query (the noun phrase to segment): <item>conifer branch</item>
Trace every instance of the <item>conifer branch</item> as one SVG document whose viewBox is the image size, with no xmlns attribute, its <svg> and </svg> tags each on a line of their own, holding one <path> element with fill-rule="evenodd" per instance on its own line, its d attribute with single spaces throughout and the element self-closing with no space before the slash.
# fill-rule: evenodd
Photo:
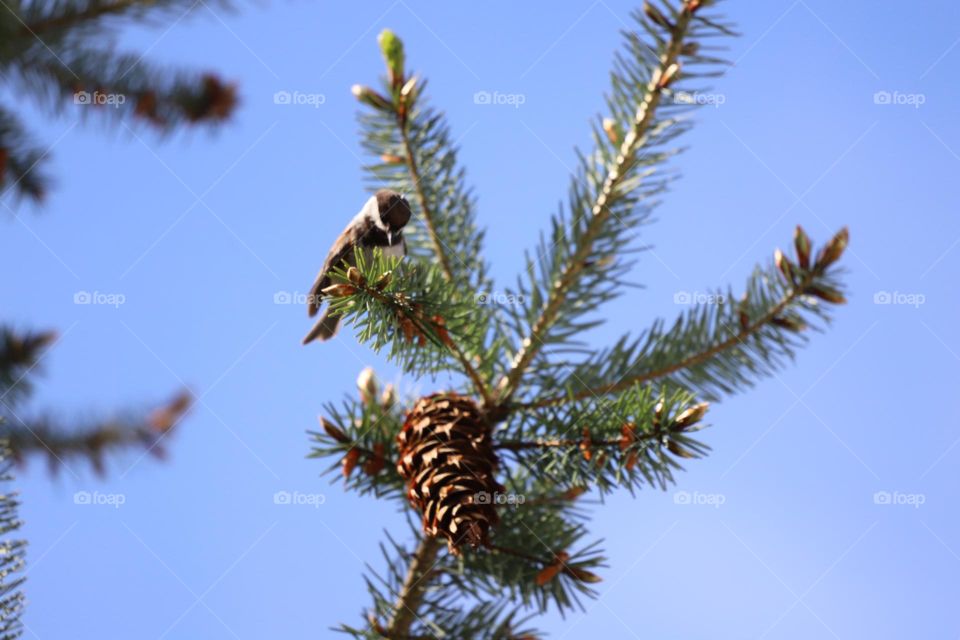
<svg viewBox="0 0 960 640">
<path fill-rule="evenodd" d="M 461 298 L 455 288 L 435 276 L 436 268 L 413 264 L 397 259 L 387 259 L 379 252 L 369 262 L 359 250 L 355 253 L 356 267 L 332 270 L 331 274 L 334 284 L 322 292 L 330 299 L 331 308 L 344 316 L 344 320 L 356 319 L 361 330 L 359 339 L 372 342 L 376 350 L 390 343 L 392 354 L 409 370 L 435 370 L 444 361 L 435 357 L 450 355 L 466 375 L 486 405 L 490 406 L 491 398 L 487 386 L 468 356 L 463 344 L 469 344 L 471 352 L 481 349 L 486 330 L 474 322 L 475 307 L 472 301 Z"/>
<path fill-rule="evenodd" d="M 105 16 L 121 14 L 134 6 L 153 5 L 155 0 L 115 0 L 107 2 L 92 1 L 87 6 L 75 7 L 69 6 L 61 12 L 49 14 L 23 25 L 21 35 L 37 36 L 51 30 L 56 30 L 74 27 L 81 23 L 96 20 Z"/>
<path fill-rule="evenodd" d="M 5 485 L 0 496 L 0 572 L 0 640 L 14 640 L 22 636 L 23 626 L 20 620 L 24 606 L 24 595 L 20 589 L 26 579 L 21 573 L 25 566 L 26 541 L 19 539 L 9 539 L 7 536 L 19 530 L 22 524 L 18 515 L 19 502 L 16 492 L 8 492 Z M 7 484 L 11 479 L 12 460 L 4 443 L 0 440 L 0 483 Z"/>
<path fill-rule="evenodd" d="M 443 545 L 437 538 L 424 535 L 420 539 L 417 547 L 410 559 L 407 572 L 386 631 L 387 637 L 401 637 L 409 633 L 411 626 L 417 617 L 417 612 L 421 605 L 425 593 L 430 584 L 430 575 L 436 563 L 438 553 Z"/>
<path fill-rule="evenodd" d="M 668 23 L 669 39 L 663 48 L 657 65 L 651 74 L 630 128 L 619 145 L 619 153 L 609 167 L 601 187 L 590 209 L 592 216 L 581 236 L 579 243 L 554 282 L 553 287 L 514 358 L 509 371 L 497 385 L 498 401 L 509 405 L 525 372 L 546 342 L 546 334 L 555 323 L 575 282 L 581 277 L 594 250 L 594 244 L 612 215 L 611 204 L 622 195 L 617 191 L 623 181 L 629 178 L 631 169 L 635 167 L 637 153 L 646 144 L 663 93 L 679 73 L 678 61 L 684 46 L 693 17 L 700 4 L 695 0 L 685 0 L 674 24 Z"/>
<path fill-rule="evenodd" d="M 184 418 L 192 402 L 192 395 L 183 391 L 165 405 L 151 412 L 146 418 L 132 415 L 96 423 L 78 428 L 70 428 L 47 417 L 23 419 L 12 411 L 7 403 L 0 401 L 0 413 L 6 414 L 0 428 L 0 438 L 6 443 L 10 459 L 22 464 L 31 456 L 45 456 L 52 471 L 70 459 L 82 459 L 89 463 L 97 474 L 105 473 L 105 456 L 135 448 L 141 449 L 160 459 L 166 454 L 160 443 Z"/>
<path fill-rule="evenodd" d="M 810 267 L 812 245 L 802 228 L 797 227 L 794 243 L 797 251 L 796 264 L 777 249 L 774 265 L 767 271 L 754 276 L 745 296 L 735 307 L 730 294 L 717 294 L 717 309 L 710 322 L 694 321 L 704 316 L 697 309 L 689 314 L 690 322 L 678 321 L 670 332 L 664 334 L 656 327 L 630 347 L 618 349 L 631 358 L 618 357 L 612 360 L 630 362 L 625 370 L 615 366 L 609 367 L 617 376 L 610 382 L 578 385 L 585 387 L 575 392 L 550 396 L 514 406 L 516 410 L 532 410 L 619 393 L 636 386 L 677 375 L 684 379 L 675 380 L 680 386 L 695 387 L 705 397 L 717 397 L 714 388 L 725 390 L 734 386 L 723 380 L 724 376 L 738 382 L 749 382 L 740 370 L 761 373 L 777 366 L 776 355 L 792 356 L 793 350 L 787 338 L 808 329 L 808 323 L 802 314 L 826 320 L 824 304 L 839 304 L 845 302 L 840 285 L 832 279 L 830 269 L 842 255 L 849 241 L 848 231 L 844 228 L 823 248 L 815 263 Z M 596 378 L 590 363 L 581 370 L 574 370 L 571 376 L 580 382 Z M 717 373 L 709 372 L 710 364 L 732 351 L 737 352 L 728 362 L 717 362 Z M 758 341 L 767 345 L 751 351 L 750 347 Z M 603 354 L 605 360 L 610 360 L 610 354 Z"/>
</svg>

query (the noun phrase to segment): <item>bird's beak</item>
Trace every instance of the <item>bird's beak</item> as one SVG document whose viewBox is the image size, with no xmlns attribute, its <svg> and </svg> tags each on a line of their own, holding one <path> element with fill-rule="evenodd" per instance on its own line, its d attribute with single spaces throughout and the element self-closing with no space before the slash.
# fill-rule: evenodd
<svg viewBox="0 0 960 640">
<path fill-rule="evenodd" d="M 392 240 L 393 234 L 392 230 L 388 231 L 387 230 L 388 241 L 388 245 L 392 246 L 393 242 Z"/>
</svg>

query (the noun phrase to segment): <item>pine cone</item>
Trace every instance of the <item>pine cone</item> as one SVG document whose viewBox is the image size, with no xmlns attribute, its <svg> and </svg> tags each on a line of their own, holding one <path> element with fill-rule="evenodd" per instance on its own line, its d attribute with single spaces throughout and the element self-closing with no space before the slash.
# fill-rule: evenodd
<svg viewBox="0 0 960 640">
<path fill-rule="evenodd" d="M 489 546 L 489 528 L 499 523 L 493 496 L 504 489 L 494 479 L 497 459 L 493 451 L 490 425 L 483 417 L 475 402 L 466 397 L 451 393 L 441 393 L 421 398 L 409 413 L 398 439 L 400 455 L 398 471 L 408 482 L 408 500 L 422 513 L 424 533 L 434 536 L 444 536 L 452 553 L 459 554 L 461 545 L 465 543 L 475 549 L 482 545 Z"/>
</svg>

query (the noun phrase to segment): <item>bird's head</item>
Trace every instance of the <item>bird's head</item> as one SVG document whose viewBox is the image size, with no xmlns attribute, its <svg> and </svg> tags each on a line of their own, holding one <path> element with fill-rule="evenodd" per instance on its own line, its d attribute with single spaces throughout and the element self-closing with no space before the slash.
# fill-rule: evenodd
<svg viewBox="0 0 960 640">
<path fill-rule="evenodd" d="M 381 189 L 375 193 L 379 216 L 379 226 L 391 237 L 399 233 L 411 218 L 411 210 L 408 200 L 397 192 L 386 189 Z"/>
</svg>

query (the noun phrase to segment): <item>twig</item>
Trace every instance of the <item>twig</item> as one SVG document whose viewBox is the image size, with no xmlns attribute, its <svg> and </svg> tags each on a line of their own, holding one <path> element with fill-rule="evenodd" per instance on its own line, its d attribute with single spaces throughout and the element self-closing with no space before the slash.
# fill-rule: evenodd
<svg viewBox="0 0 960 640">
<path fill-rule="evenodd" d="M 403 142 L 405 161 L 423 216 L 425 225 L 446 282 L 451 285 L 455 284 L 455 277 L 447 254 L 436 228 L 435 216 L 422 185 L 422 180 L 409 135 L 406 111 L 394 110 Z M 484 381 L 459 346 L 451 341 L 450 347 L 481 397 L 486 407 L 493 406 L 492 397 Z"/>
<path fill-rule="evenodd" d="M 20 30 L 22 35 L 36 35 L 46 31 L 69 27 L 81 22 L 89 21 L 109 15 L 119 13 L 131 7 L 139 4 L 148 5 L 153 3 L 145 0 L 118 0 L 110 4 L 92 5 L 83 11 L 41 20 L 31 24 L 25 25 Z"/>
<path fill-rule="evenodd" d="M 671 374 L 684 369 L 701 364 L 719 353 L 744 342 L 746 338 L 754 334 L 777 317 L 798 297 L 804 294 L 805 289 L 811 285 L 816 273 L 811 271 L 800 284 L 792 289 L 774 306 L 754 322 L 725 340 L 718 343 L 705 350 L 687 357 L 675 363 L 657 370 L 621 379 L 620 381 L 581 391 L 572 395 L 556 396 L 527 403 L 512 405 L 513 410 L 528 410 L 560 405 L 571 402 L 618 392 Z"/>
<path fill-rule="evenodd" d="M 592 251 L 594 242 L 611 214 L 608 204 L 615 196 L 616 189 L 634 158 L 636 151 L 644 142 L 662 96 L 661 78 L 678 59 L 695 9 L 686 2 L 671 31 L 671 38 L 660 58 L 658 70 L 653 73 L 647 87 L 643 102 L 639 105 L 632 128 L 625 136 L 616 159 L 605 178 L 602 189 L 592 207 L 592 218 L 584 234 L 584 238 L 557 279 L 539 316 L 515 357 L 510 370 L 496 386 L 501 404 L 509 404 L 523 375 L 543 345 L 542 337 L 554 323 L 561 310 L 569 289 L 581 273 Z"/>
<path fill-rule="evenodd" d="M 405 578 L 385 634 L 390 638 L 409 636 L 410 629 L 417 616 L 417 611 L 423 600 L 424 595 L 429 584 L 429 575 L 434 565 L 442 543 L 434 537 L 424 535 L 420 540 L 417 548 L 411 558 Z"/>
</svg>

